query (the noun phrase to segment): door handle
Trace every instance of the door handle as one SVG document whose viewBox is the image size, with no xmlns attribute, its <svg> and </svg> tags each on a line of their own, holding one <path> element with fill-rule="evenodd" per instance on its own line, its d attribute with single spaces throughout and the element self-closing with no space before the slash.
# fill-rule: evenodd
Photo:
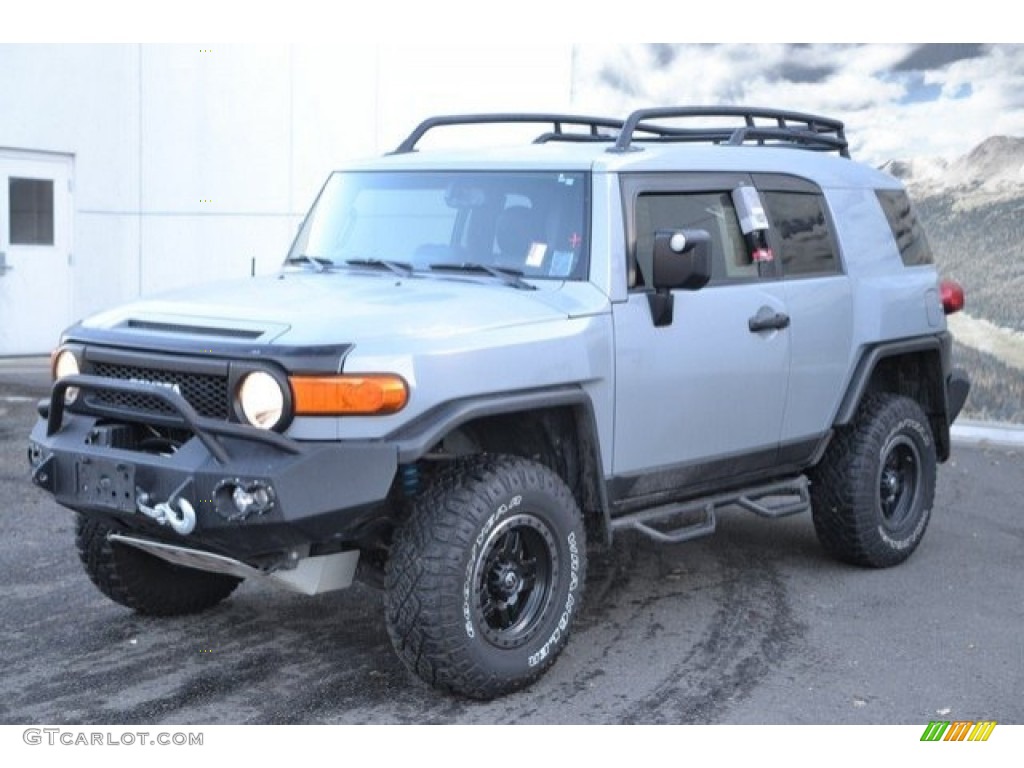
<svg viewBox="0 0 1024 768">
<path fill-rule="evenodd" d="M 755 315 L 748 320 L 748 325 L 750 332 L 756 333 L 768 330 L 780 330 L 789 326 L 790 322 L 789 314 L 773 311 L 770 307 L 762 306 Z"/>
<path fill-rule="evenodd" d="M 13 269 L 13 267 L 6 264 L 6 253 L 1 251 L 0 252 L 0 277 Z"/>
</svg>

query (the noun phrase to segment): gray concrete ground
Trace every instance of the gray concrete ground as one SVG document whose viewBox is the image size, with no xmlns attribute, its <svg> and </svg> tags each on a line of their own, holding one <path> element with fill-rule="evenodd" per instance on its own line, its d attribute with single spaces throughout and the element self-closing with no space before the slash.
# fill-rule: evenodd
<svg viewBox="0 0 1024 768">
<path fill-rule="evenodd" d="M 906 564 L 890 570 L 870 571 L 837 564 L 821 554 L 808 516 L 767 522 L 741 511 L 723 513 L 716 536 L 682 545 L 661 546 L 627 535 L 592 565 L 584 609 L 567 650 L 549 674 L 531 689 L 492 703 L 467 702 L 435 693 L 409 676 L 392 653 L 384 629 L 380 594 L 366 587 L 308 599 L 247 582 L 223 605 L 201 616 L 167 620 L 142 618 L 108 601 L 87 581 L 74 552 L 71 515 L 29 484 L 24 441 L 34 419 L 34 400 L 45 390 L 47 375 L 42 361 L 0 361 L 0 632 L 0 723 L 894 723 L 923 724 L 938 718 L 1024 723 L 1024 580 L 1022 576 L 1024 449 L 984 436 L 956 444 L 954 458 L 940 469 L 936 508 L 923 545 Z"/>
</svg>

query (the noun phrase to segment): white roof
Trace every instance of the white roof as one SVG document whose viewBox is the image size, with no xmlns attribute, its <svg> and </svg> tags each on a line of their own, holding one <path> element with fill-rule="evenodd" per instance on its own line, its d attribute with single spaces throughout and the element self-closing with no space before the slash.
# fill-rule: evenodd
<svg viewBox="0 0 1024 768">
<path fill-rule="evenodd" d="M 810 180 L 822 187 L 902 188 L 898 180 L 876 169 L 833 153 L 796 148 L 673 143 L 646 143 L 635 140 L 631 149 L 623 153 L 609 152 L 611 142 L 579 142 L 551 141 L 547 143 L 452 150 L 427 150 L 386 156 L 348 166 L 343 170 L 524 170 L 594 171 L 598 173 L 688 171 L 739 173 L 772 173 L 792 175 Z"/>
</svg>

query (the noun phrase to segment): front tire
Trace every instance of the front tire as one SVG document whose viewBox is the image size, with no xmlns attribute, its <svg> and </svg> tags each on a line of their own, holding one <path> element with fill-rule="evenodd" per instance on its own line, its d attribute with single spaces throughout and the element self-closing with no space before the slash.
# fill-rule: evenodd
<svg viewBox="0 0 1024 768">
<path fill-rule="evenodd" d="M 533 682 L 550 666 L 566 644 L 571 626 L 582 600 L 586 564 L 584 530 L 580 512 L 569 489 L 552 470 L 535 462 L 512 456 L 479 456 L 460 462 L 441 475 L 417 501 L 410 519 L 396 534 L 387 570 L 386 624 L 396 652 L 408 668 L 433 686 L 474 698 L 489 699 L 518 690 Z"/>
<path fill-rule="evenodd" d="M 937 459 L 934 439 L 927 419 L 919 404 L 910 398 L 886 393 L 876 393 L 865 397 L 852 424 L 836 435 L 821 462 L 810 475 L 814 526 L 820 542 L 828 553 L 842 561 L 867 567 L 888 567 L 905 561 L 919 545 L 930 519 L 935 487 Z"/>
<path fill-rule="evenodd" d="M 76 542 L 79 556 L 86 572 L 94 584 L 110 599 L 141 614 L 152 616 L 176 616 L 196 613 L 209 609 L 229 596 L 240 583 L 240 579 L 227 575 L 207 572 L 175 565 L 129 546 L 110 541 L 108 536 L 114 530 L 97 520 L 78 514 L 76 524 Z"/>
</svg>

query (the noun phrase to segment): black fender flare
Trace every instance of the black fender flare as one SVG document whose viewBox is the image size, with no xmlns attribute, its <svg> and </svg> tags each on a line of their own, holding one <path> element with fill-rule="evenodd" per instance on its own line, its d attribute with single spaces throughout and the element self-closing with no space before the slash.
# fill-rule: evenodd
<svg viewBox="0 0 1024 768">
<path fill-rule="evenodd" d="M 952 337 L 947 331 L 935 335 L 876 344 L 863 349 L 833 422 L 835 427 L 842 427 L 851 423 L 864 396 L 869 390 L 873 375 L 881 362 L 889 358 L 923 353 L 937 356 L 939 365 L 936 375 L 924 383 L 929 392 L 930 408 L 926 409 L 934 428 L 940 462 L 949 456 L 949 427 L 952 421 L 950 416 L 949 379 L 952 373 L 951 359 Z"/>
<path fill-rule="evenodd" d="M 588 479 L 594 501 L 598 507 L 598 523 L 607 545 L 611 542 L 610 506 L 608 501 L 601 452 L 601 446 L 592 400 L 580 385 L 562 385 L 553 387 L 490 394 L 440 403 L 383 438 L 397 447 L 399 464 L 412 463 L 423 457 L 450 432 L 479 418 L 562 407 L 574 408 L 579 415 L 578 426 L 581 448 L 587 455 L 581 456 L 593 476 Z"/>
</svg>

